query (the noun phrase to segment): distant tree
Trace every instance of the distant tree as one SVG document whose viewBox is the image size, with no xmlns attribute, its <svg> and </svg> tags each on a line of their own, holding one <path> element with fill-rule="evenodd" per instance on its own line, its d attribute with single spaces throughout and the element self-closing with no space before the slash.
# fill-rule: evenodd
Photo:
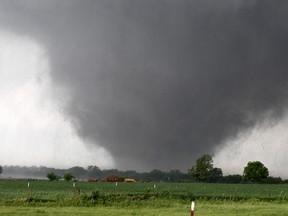
<svg viewBox="0 0 288 216">
<path fill-rule="evenodd" d="M 160 170 L 156 169 L 155 169 L 151 171 L 147 174 L 147 179 L 148 177 L 149 181 L 154 181 L 158 182 L 156 181 L 166 180 L 165 177 L 165 173 Z"/>
<path fill-rule="evenodd" d="M 64 173 L 64 177 L 63 175 L 64 180 L 68 181 L 67 182 L 75 178 L 71 173 Z"/>
<path fill-rule="evenodd" d="M 265 182 L 268 184 L 282 184 L 285 182 L 280 178 L 282 177 L 274 177 L 271 176 L 267 177 L 267 178 Z"/>
<path fill-rule="evenodd" d="M 89 165 L 87 168 L 88 171 L 90 172 L 95 170 L 100 171 L 100 168 L 97 166 Z"/>
<path fill-rule="evenodd" d="M 138 173 L 134 170 L 125 170 L 127 171 L 123 171 L 121 174 L 121 176 L 125 177 L 126 178 L 131 178 L 139 180 L 140 178 L 140 174 Z"/>
<path fill-rule="evenodd" d="M 242 176 L 238 174 L 234 175 L 223 176 L 222 181 L 224 183 L 241 183 L 243 180 Z"/>
<path fill-rule="evenodd" d="M 54 173 L 55 172 L 49 172 L 51 173 L 47 173 L 47 178 L 51 181 L 58 180 L 61 178 Z"/>
<path fill-rule="evenodd" d="M 93 166 L 91 165 L 87 167 L 87 171 L 89 179 L 90 178 L 100 178 L 104 176 L 102 176 L 102 172 L 101 169 L 97 166 Z"/>
<path fill-rule="evenodd" d="M 186 176 L 186 179 L 189 179 L 187 178 L 187 174 L 184 174 L 179 171 L 181 170 L 177 170 L 177 169 L 175 170 L 170 170 L 167 174 L 167 180 L 170 182 L 181 182 L 182 180 L 182 183 L 185 179 Z"/>
<path fill-rule="evenodd" d="M 208 173 L 209 178 L 209 182 L 213 183 L 217 183 L 221 182 L 223 177 L 223 173 L 221 168 L 215 168 L 211 169 Z"/>
<path fill-rule="evenodd" d="M 204 154 L 204 155 L 200 157 L 200 158 L 196 160 L 196 164 L 188 171 L 192 177 L 199 181 L 204 182 L 210 181 L 209 180 L 209 174 L 213 168 L 213 161 L 212 156 L 208 154 Z"/>
<path fill-rule="evenodd" d="M 269 172 L 267 168 L 259 161 L 250 162 L 252 161 L 250 161 L 244 169 L 243 174 L 243 178 L 245 181 L 260 182 L 264 182 L 267 178 L 269 176 Z"/>
<path fill-rule="evenodd" d="M 1 165 L 0 166 L 0 175 L 3 171 L 3 169 Z"/>
<path fill-rule="evenodd" d="M 70 168 L 66 171 L 72 173 L 74 174 L 72 175 L 76 175 L 74 176 L 78 178 L 80 177 L 85 178 L 83 177 L 87 177 L 87 170 L 82 167 L 76 166 L 71 168 Z"/>
</svg>

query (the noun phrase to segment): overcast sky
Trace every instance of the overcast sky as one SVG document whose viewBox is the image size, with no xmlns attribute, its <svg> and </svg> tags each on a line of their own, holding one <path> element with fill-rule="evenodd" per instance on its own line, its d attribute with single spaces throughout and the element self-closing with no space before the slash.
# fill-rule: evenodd
<svg viewBox="0 0 288 216">
<path fill-rule="evenodd" d="M 215 166 L 221 167 L 226 174 L 242 173 L 248 161 L 260 160 L 266 165 L 272 175 L 286 177 L 285 166 L 288 161 L 284 154 L 288 148 L 288 136 L 286 132 L 288 124 L 287 110 L 288 52 L 288 1 L 282 0 L 151 0 L 0 0 L 0 142 L 1 148 L 0 165 L 41 165 L 63 167 L 97 165 L 102 168 L 132 169 L 142 171 L 156 169 L 167 170 L 178 169 L 185 171 L 192 166 L 197 158 L 206 153 L 213 154 Z"/>
</svg>

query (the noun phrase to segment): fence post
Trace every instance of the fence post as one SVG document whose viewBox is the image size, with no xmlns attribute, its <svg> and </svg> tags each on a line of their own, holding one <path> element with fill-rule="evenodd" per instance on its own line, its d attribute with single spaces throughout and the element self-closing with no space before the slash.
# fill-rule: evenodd
<svg viewBox="0 0 288 216">
<path fill-rule="evenodd" d="M 191 216 L 194 216 L 195 203 L 196 202 L 192 201 L 191 206 Z"/>
</svg>

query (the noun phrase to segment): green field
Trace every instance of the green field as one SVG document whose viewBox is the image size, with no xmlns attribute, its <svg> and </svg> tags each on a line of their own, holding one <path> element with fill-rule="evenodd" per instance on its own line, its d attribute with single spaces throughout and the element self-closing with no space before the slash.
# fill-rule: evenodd
<svg viewBox="0 0 288 216">
<path fill-rule="evenodd" d="M 116 183 L 100 183 L 76 182 L 74 187 L 73 182 L 56 181 L 52 182 L 41 180 L 34 181 L 20 180 L 0 180 L 0 215 L 106 215 L 189 215 L 191 201 L 195 199 L 196 205 L 195 215 L 251 215 L 255 216 L 264 215 L 288 215 L 288 185 L 245 184 L 213 184 L 179 183 Z"/>
<path fill-rule="evenodd" d="M 90 215 L 109 216 L 129 215 L 146 216 L 190 216 L 189 206 L 182 205 L 177 207 L 163 207 L 159 208 L 143 207 L 132 208 L 122 207 L 22 207 L 0 206 L 0 215 L 28 215 L 26 216 L 35 215 L 71 215 L 92 216 Z M 218 204 L 212 203 L 203 203 L 201 202 L 196 205 L 195 216 L 241 216 L 288 216 L 288 205 L 269 203 L 222 203 Z"/>
</svg>

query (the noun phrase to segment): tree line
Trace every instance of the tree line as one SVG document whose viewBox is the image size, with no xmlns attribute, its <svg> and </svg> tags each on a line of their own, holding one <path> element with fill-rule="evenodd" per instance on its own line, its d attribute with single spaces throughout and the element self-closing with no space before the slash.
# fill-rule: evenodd
<svg viewBox="0 0 288 216">
<path fill-rule="evenodd" d="M 3 171 L 6 177 L 10 175 L 13 176 L 21 176 L 24 178 L 43 178 L 55 180 L 63 179 L 67 181 L 74 179 L 75 180 L 97 179 L 106 181 L 110 178 L 116 181 L 126 178 L 132 178 L 138 181 L 147 182 L 151 181 L 158 182 L 195 182 L 218 183 L 262 183 L 273 184 L 288 183 L 288 180 L 283 180 L 279 177 L 275 177 L 269 176 L 269 170 L 259 161 L 250 161 L 243 169 L 243 174 L 228 175 L 224 176 L 221 168 L 215 167 L 214 168 L 212 155 L 205 154 L 196 160 L 194 165 L 185 173 L 178 170 L 163 171 L 156 169 L 149 172 L 143 172 L 141 173 L 134 170 L 123 171 L 116 169 L 101 169 L 97 166 L 92 165 L 85 168 L 77 166 L 66 169 L 49 168 L 44 166 L 39 167 L 3 166 L 5 167 L 0 166 L 0 175 Z"/>
<path fill-rule="evenodd" d="M 271 184 L 288 183 L 288 180 L 283 180 L 279 177 L 275 177 L 269 176 L 269 170 L 264 164 L 259 161 L 249 161 L 244 168 L 242 176 L 238 174 L 234 175 L 223 176 L 222 168 L 213 167 L 213 160 L 212 156 L 208 154 L 204 154 L 204 155 L 197 159 L 194 166 L 192 166 L 190 170 L 189 168 L 188 172 L 192 177 L 194 181 L 212 183 L 264 183 Z"/>
<path fill-rule="evenodd" d="M 85 168 L 77 166 L 67 169 L 63 169 L 49 168 L 44 166 L 38 167 L 32 167 L 10 166 L 4 166 L 3 169 L 6 177 L 12 176 L 22 176 L 22 178 L 34 178 L 50 179 L 51 175 L 53 180 L 65 179 L 63 175 L 71 174 L 75 180 L 79 180 L 96 179 L 104 180 L 112 176 L 116 176 L 120 178 L 132 178 L 138 181 L 150 181 L 161 182 L 159 181 L 168 182 L 191 182 L 191 177 L 188 173 L 184 173 L 178 170 L 171 170 L 166 172 L 156 169 L 152 170 L 149 172 L 142 172 L 142 173 L 132 170 L 123 171 L 116 169 L 101 169 L 97 166 L 92 165 Z M 48 173 L 50 177 L 48 178 Z"/>
</svg>

